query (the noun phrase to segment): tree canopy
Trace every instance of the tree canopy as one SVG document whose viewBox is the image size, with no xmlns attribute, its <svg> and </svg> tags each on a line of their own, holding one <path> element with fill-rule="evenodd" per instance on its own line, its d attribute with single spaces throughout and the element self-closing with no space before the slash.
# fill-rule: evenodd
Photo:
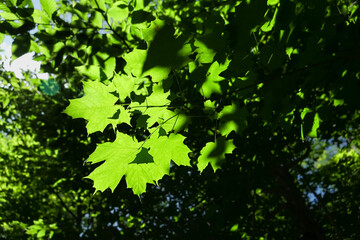
<svg viewBox="0 0 360 240">
<path fill-rule="evenodd" d="M 356 96 L 360 90 L 360 34 L 358 1 L 348 0 L 337 1 L 329 0 L 310 1 L 248 0 L 183 1 L 113 0 L 40 0 L 40 10 L 29 0 L 11 0 L 0 3 L 0 40 L 7 34 L 15 40 L 12 45 L 13 59 L 33 50 L 43 70 L 52 76 L 47 80 L 39 80 L 33 73 L 26 73 L 24 79 L 16 79 L 12 73 L 1 71 L 0 166 L 0 213 L 0 237 L 8 239 L 63 239 L 73 235 L 80 239 L 196 239 L 355 239 L 360 237 L 359 200 L 359 100 Z"/>
</svg>

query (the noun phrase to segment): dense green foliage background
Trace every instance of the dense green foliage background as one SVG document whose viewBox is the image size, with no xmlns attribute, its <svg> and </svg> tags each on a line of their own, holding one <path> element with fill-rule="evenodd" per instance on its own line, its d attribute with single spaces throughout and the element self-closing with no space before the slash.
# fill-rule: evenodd
<svg viewBox="0 0 360 240">
<path fill-rule="evenodd" d="M 10 0 L 0 2 L 0 40 L 7 34 L 13 37 L 13 59 L 34 50 L 37 60 L 42 62 L 42 71 L 50 73 L 51 80 L 39 80 L 31 73 L 26 73 L 24 79 L 19 79 L 1 67 L 0 98 L 0 238 L 9 239 L 356 239 L 360 237 L 359 144 L 360 36 L 358 2 L 349 0 L 289 1 L 220 1 L 115 1 L 111 0 L 69 1 L 40 0 L 42 10 L 35 9 L 30 0 Z M 126 155 L 132 145 L 137 152 Z"/>
</svg>

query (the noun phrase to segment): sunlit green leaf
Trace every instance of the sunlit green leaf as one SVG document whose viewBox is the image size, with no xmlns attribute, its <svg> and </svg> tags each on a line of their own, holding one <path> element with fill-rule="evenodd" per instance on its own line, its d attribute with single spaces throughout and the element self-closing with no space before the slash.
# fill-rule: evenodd
<svg viewBox="0 0 360 240">
<path fill-rule="evenodd" d="M 219 64 L 219 63 L 215 61 L 210 67 L 208 70 L 207 76 L 205 82 L 202 84 L 201 89 L 201 94 L 205 97 L 210 97 L 212 93 L 221 94 L 222 92 L 219 82 L 223 81 L 225 79 L 224 78 L 220 76 L 220 73 L 227 69 L 228 64 L 229 66 L 229 61 L 228 61 L 223 64 Z"/>
<path fill-rule="evenodd" d="M 239 104 L 235 103 L 232 103 L 232 105 L 226 106 L 223 109 L 219 114 L 219 116 L 218 116 L 222 123 L 220 126 L 220 133 L 225 136 L 227 136 L 230 132 L 234 131 L 239 134 L 241 134 L 244 129 L 246 128 L 247 124 L 247 123 L 246 119 L 248 115 L 248 111 L 244 108 L 240 108 Z"/>
<path fill-rule="evenodd" d="M 227 140 L 223 137 L 218 137 L 215 142 L 208 142 L 205 146 L 201 151 L 198 160 L 197 166 L 200 172 L 201 172 L 210 164 L 214 171 L 221 168 L 221 164 L 225 161 L 225 154 L 229 154 L 230 153 L 235 149 L 235 145 L 233 144 L 232 140 Z"/>
<path fill-rule="evenodd" d="M 124 2 L 120 1 L 116 3 L 112 6 L 112 7 L 108 9 L 107 14 L 110 19 L 111 17 L 114 22 L 120 22 L 124 20 L 124 19 L 128 17 L 129 9 L 128 11 L 127 5 L 124 4 Z"/>
<path fill-rule="evenodd" d="M 158 123 L 164 121 L 164 117 L 168 116 L 168 112 L 170 111 L 166 108 L 170 102 L 167 98 L 168 97 L 170 93 L 164 93 L 162 86 L 153 85 L 153 92 L 147 97 L 146 98 L 144 102 L 140 104 L 136 102 L 132 102 L 129 106 L 132 110 L 137 110 L 142 112 L 142 114 L 147 115 L 150 117 L 147 121 L 148 127 L 151 127 L 154 123 Z"/>
<path fill-rule="evenodd" d="M 155 163 L 159 166 L 168 174 L 170 167 L 170 160 L 174 161 L 177 165 L 181 165 L 190 166 L 190 159 L 188 155 L 190 153 L 190 149 L 183 143 L 186 138 L 179 134 L 170 134 L 168 138 L 168 136 L 158 136 L 158 134 L 153 134 L 150 139 L 146 141 L 145 146 L 148 146 L 150 148 L 149 152 L 153 157 Z"/>
<path fill-rule="evenodd" d="M 33 14 L 32 16 L 34 20 L 35 23 L 42 24 L 48 24 L 50 23 L 50 19 L 48 15 L 43 11 L 41 11 L 37 9 L 35 9 Z"/>
<path fill-rule="evenodd" d="M 51 18 L 53 13 L 57 10 L 57 6 L 55 0 L 40 0 L 41 6 L 43 10 L 47 13 L 50 18 Z"/>
<path fill-rule="evenodd" d="M 113 86 L 107 86 L 99 82 L 95 81 L 90 81 L 88 82 L 84 82 L 84 90 L 85 94 L 82 98 L 70 100 L 70 105 L 66 108 L 64 112 L 74 118 L 83 118 L 88 120 L 87 129 L 89 134 L 98 131 L 103 131 L 108 124 L 117 124 L 117 119 L 111 119 L 112 116 L 117 112 L 118 108 L 114 104 L 119 99 L 110 93 L 115 90 Z"/>
<path fill-rule="evenodd" d="M 144 147 L 140 149 L 142 144 L 133 139 L 129 136 L 118 132 L 115 142 L 100 144 L 88 159 L 88 162 L 95 163 L 105 160 L 105 162 L 94 170 L 88 177 L 93 180 L 96 191 L 103 191 L 109 187 L 113 192 L 123 176 L 125 176 L 128 188 L 132 188 L 134 194 L 139 195 L 146 191 L 146 184 L 148 183 L 153 184 L 162 178 L 166 172 L 160 167 L 156 163 L 152 162 L 152 158 Z"/>
<path fill-rule="evenodd" d="M 116 89 L 116 90 L 119 94 L 120 101 L 121 100 L 125 100 L 126 97 L 130 97 L 131 96 L 131 92 L 134 91 L 135 85 L 134 78 L 130 76 L 126 75 L 122 74 L 124 75 L 115 74 L 113 79 L 112 81 Z"/>
</svg>

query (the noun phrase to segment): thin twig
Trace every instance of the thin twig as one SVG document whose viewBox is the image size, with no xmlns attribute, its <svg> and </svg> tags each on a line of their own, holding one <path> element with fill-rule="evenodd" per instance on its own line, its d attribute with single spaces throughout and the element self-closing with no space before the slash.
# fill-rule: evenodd
<svg viewBox="0 0 360 240">
<path fill-rule="evenodd" d="M 173 73 L 175 77 L 177 83 L 181 94 L 182 94 L 182 89 L 178 79 L 177 75 L 175 71 L 173 71 Z"/>
<path fill-rule="evenodd" d="M 53 188 L 49 186 L 49 188 L 56 196 L 60 201 L 61 204 L 72 217 L 76 220 L 78 220 L 78 217 L 71 211 L 63 200 L 59 195 Z"/>
<path fill-rule="evenodd" d="M 159 130 L 160 127 L 165 123 L 176 116 L 180 115 L 178 114 L 175 115 L 169 118 L 162 123 L 157 126 L 154 131 L 149 134 L 150 135 L 146 137 L 144 141 L 138 149 L 141 149 L 147 140 L 158 130 Z"/>
<path fill-rule="evenodd" d="M 104 18 L 110 29 L 123 43 L 126 47 L 129 53 L 131 50 L 131 49 L 127 43 L 126 42 L 124 38 L 113 29 L 109 21 L 108 20 L 107 16 L 103 13 L 105 12 L 101 10 L 99 5 L 97 1 L 98 0 L 95 0 L 96 6 L 97 4 L 98 9 L 101 13 Z"/>
<path fill-rule="evenodd" d="M 68 25 L 61 26 L 61 28 L 78 29 L 84 29 L 84 30 L 88 29 L 105 30 L 112 32 L 112 29 L 103 27 L 99 28 L 101 27 L 90 26 L 92 25 L 84 27 L 71 25 L 72 24 L 68 24 Z M 27 21 L 38 25 L 45 26 L 57 27 L 59 25 L 52 23 L 39 23 L 32 21 L 30 21 L 26 19 L 18 18 L 20 19 L 6 20 L 1 20 L 0 23 L 9 22 L 23 21 Z"/>
<path fill-rule="evenodd" d="M 131 109 L 136 108 L 149 108 L 164 107 L 170 107 L 170 104 L 166 105 L 168 104 L 163 104 L 165 105 L 153 105 L 139 106 L 132 106 L 130 107 Z M 128 104 L 123 104 L 126 105 L 130 105 Z M 120 105 L 122 105 L 121 103 Z"/>
</svg>

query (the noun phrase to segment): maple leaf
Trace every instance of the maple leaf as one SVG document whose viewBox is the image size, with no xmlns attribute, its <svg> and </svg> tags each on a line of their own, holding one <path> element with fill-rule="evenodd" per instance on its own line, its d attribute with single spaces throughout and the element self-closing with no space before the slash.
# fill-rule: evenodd
<svg viewBox="0 0 360 240">
<path fill-rule="evenodd" d="M 91 163 L 97 163 L 105 160 L 105 162 L 95 169 L 87 178 L 92 179 L 93 180 L 96 191 L 103 191 L 108 188 L 109 188 L 113 191 L 119 183 L 122 177 L 125 176 L 128 188 L 132 188 L 134 194 L 139 195 L 146 191 L 146 184 L 149 183 L 153 184 L 160 180 L 166 172 L 164 171 L 153 161 L 146 148 L 141 148 L 142 143 L 140 143 L 128 135 L 118 132 L 115 141 L 110 143 L 110 142 L 99 144 L 94 152 L 89 157 L 87 161 Z"/>
<path fill-rule="evenodd" d="M 201 42 L 201 40 L 197 39 L 195 39 L 194 44 L 195 47 L 197 47 L 196 51 L 197 53 L 197 61 L 199 61 L 201 63 L 212 63 L 213 61 L 213 59 L 216 53 L 213 49 L 209 49 L 206 45 L 205 43 Z"/>
<path fill-rule="evenodd" d="M 201 63 L 212 63 L 215 55 L 218 53 L 222 53 L 227 50 L 225 50 L 225 44 L 226 40 L 222 33 L 224 29 L 224 24 L 212 15 L 210 15 L 204 23 L 205 30 L 203 34 L 195 38 L 194 45 L 196 48 L 195 52 L 197 53 L 196 60 Z"/>
<path fill-rule="evenodd" d="M 175 31 L 173 27 L 165 24 L 165 22 L 160 20 L 152 21 L 150 28 L 142 30 L 143 36 L 149 46 L 147 50 L 139 49 L 135 49 L 131 52 L 125 55 L 124 58 L 127 63 L 124 69 L 129 75 L 131 73 L 135 76 L 141 78 L 150 75 L 153 82 L 159 82 L 167 78 L 172 68 L 177 68 L 183 66 L 190 61 L 189 56 L 193 50 L 188 42 L 189 39 L 185 36 L 174 37 Z"/>
<path fill-rule="evenodd" d="M 134 89 L 135 85 L 135 81 L 133 77 L 131 76 L 115 74 L 113 79 L 112 81 L 116 90 L 119 94 L 119 99 L 122 101 L 124 101 L 126 97 L 130 97 L 131 93 Z"/>
<path fill-rule="evenodd" d="M 171 102 L 166 98 L 168 97 L 170 93 L 169 92 L 165 93 L 164 94 L 162 86 L 158 85 L 153 85 L 153 92 L 148 96 L 144 102 L 140 104 L 136 102 L 132 102 L 129 106 L 130 108 L 135 109 L 141 111 L 143 115 L 144 114 L 149 116 L 148 120 L 147 118 L 148 127 L 151 127 L 154 123 L 162 121 L 164 119 L 164 115 L 168 115 L 170 110 L 167 109 L 167 105 Z"/>
<path fill-rule="evenodd" d="M 114 128 L 118 120 L 112 118 L 119 108 L 115 104 L 118 98 L 110 93 L 115 90 L 112 84 L 107 86 L 99 82 L 95 81 L 83 82 L 84 90 L 84 95 L 82 98 L 70 100 L 70 105 L 63 112 L 67 114 L 74 118 L 85 118 L 88 122 L 86 126 L 87 128 L 88 134 L 98 131 L 103 131 L 108 124 L 112 124 Z"/>
<path fill-rule="evenodd" d="M 235 149 L 235 145 L 234 145 L 232 140 L 227 140 L 223 137 L 218 137 L 215 142 L 208 142 L 202 150 L 201 150 L 197 165 L 200 172 L 202 172 L 207 166 L 210 163 L 214 171 L 221 168 L 221 164 L 225 161 L 225 154 L 229 154 L 230 153 Z"/>
<path fill-rule="evenodd" d="M 227 69 L 228 66 L 230 61 L 228 59 L 225 63 L 221 64 L 220 65 L 217 61 L 213 62 L 208 70 L 207 76 L 205 82 L 202 84 L 201 89 L 201 93 L 204 97 L 208 98 L 210 97 L 212 93 L 222 94 L 222 91 L 219 82 L 224 80 L 224 78 L 220 76 L 220 73 Z"/>
<path fill-rule="evenodd" d="M 132 188 L 133 192 L 137 195 L 141 195 L 142 193 L 146 192 L 146 184 L 148 183 L 152 184 L 157 183 L 157 181 L 161 179 L 166 173 L 157 165 L 154 163 L 149 163 L 145 164 L 129 164 L 127 168 L 126 179 L 128 188 Z"/>
<path fill-rule="evenodd" d="M 175 134 L 173 133 L 168 136 L 157 136 L 154 134 L 146 141 L 145 146 L 150 147 L 149 153 L 153 156 L 154 162 L 164 170 L 168 175 L 170 167 L 170 160 L 171 160 L 178 165 L 190 166 L 190 159 L 188 155 L 191 151 L 184 143 L 185 137 L 180 134 Z"/>
<path fill-rule="evenodd" d="M 150 69 L 143 71 L 143 67 L 145 62 L 147 58 L 147 50 L 138 49 L 134 49 L 133 51 L 125 55 L 124 58 L 127 63 L 124 69 L 124 71 L 130 75 L 131 74 L 139 78 L 149 75 L 152 77 L 152 81 L 154 82 L 158 82 L 164 79 L 166 79 L 169 74 L 171 70 L 171 68 L 166 66 L 155 66 Z"/>
<path fill-rule="evenodd" d="M 159 123 L 163 129 L 167 132 L 173 131 L 176 133 L 182 130 L 187 127 L 187 126 L 190 122 L 190 118 L 188 117 L 183 113 L 178 110 L 172 111 L 169 110 L 165 112 L 162 118 L 163 119 L 160 119 Z"/>
<path fill-rule="evenodd" d="M 234 131 L 240 135 L 247 125 L 247 123 L 246 119 L 248 115 L 248 111 L 244 108 L 240 108 L 239 104 L 233 102 L 232 105 L 225 106 L 218 116 L 221 121 L 220 129 L 219 129 L 221 134 L 227 137 L 230 132 Z"/>
<path fill-rule="evenodd" d="M 114 116 L 109 119 L 114 119 L 116 120 L 116 124 L 127 123 L 129 125 L 131 125 L 130 120 L 131 122 L 131 119 L 130 112 L 122 106 L 120 105 L 116 105 L 117 112 L 113 115 Z"/>
</svg>

